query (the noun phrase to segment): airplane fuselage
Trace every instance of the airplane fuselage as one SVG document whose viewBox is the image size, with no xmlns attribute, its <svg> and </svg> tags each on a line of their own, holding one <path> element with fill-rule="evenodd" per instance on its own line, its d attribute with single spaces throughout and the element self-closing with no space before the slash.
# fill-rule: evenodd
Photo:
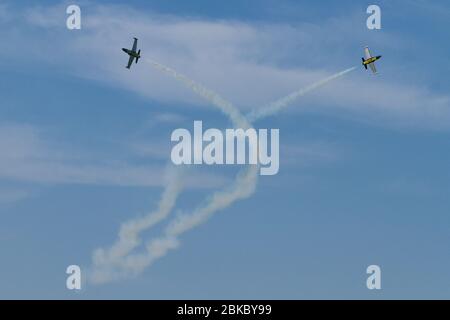
<svg viewBox="0 0 450 320">
<path fill-rule="evenodd" d="M 134 39 L 133 45 L 131 50 L 126 48 L 122 48 L 122 51 L 128 54 L 129 57 L 127 66 L 125 67 L 128 69 L 130 69 L 134 61 L 135 61 L 136 65 L 141 57 L 141 50 L 138 50 L 137 46 L 138 40 L 139 39 L 135 38 Z"/>
<path fill-rule="evenodd" d="M 374 62 L 381 58 L 382 57 L 381 55 L 379 56 L 372 57 L 368 59 L 365 59 L 362 63 L 364 66 L 369 65 L 369 64 Z"/>
<path fill-rule="evenodd" d="M 134 57 L 135 58 L 140 58 L 140 57 L 139 53 L 132 50 L 126 49 L 127 48 L 122 48 L 122 50 L 130 56 Z"/>
</svg>

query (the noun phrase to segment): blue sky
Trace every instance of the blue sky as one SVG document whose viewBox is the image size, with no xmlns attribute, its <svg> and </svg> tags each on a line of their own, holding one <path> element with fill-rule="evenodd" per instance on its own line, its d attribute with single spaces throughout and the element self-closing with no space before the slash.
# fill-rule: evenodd
<svg viewBox="0 0 450 320">
<path fill-rule="evenodd" d="M 78 1 L 82 11 L 82 30 L 67 31 L 65 9 L 70 2 L 50 1 L 0 1 L 0 34 L 5 48 L 1 51 L 0 106 L 0 208 L 1 298 L 52 298 L 75 299 L 108 298 L 171 299 L 227 298 L 231 299 L 390 298 L 450 298 L 450 198 L 449 147 L 450 116 L 448 23 L 450 7 L 445 1 L 320 1 L 260 1 L 101 1 Z M 280 173 L 259 178 L 254 194 L 214 214 L 207 222 L 180 236 L 180 246 L 135 276 L 126 276 L 104 284 L 87 284 L 79 293 L 65 289 L 65 268 L 78 263 L 86 273 L 92 267 L 94 250 L 109 247 L 116 241 L 122 223 L 156 210 L 166 182 L 164 176 L 170 156 L 170 133 L 177 128 L 192 128 L 194 120 L 202 120 L 206 127 L 228 128 L 231 124 L 220 112 L 173 79 L 153 69 L 143 58 L 131 71 L 125 70 L 126 58 L 120 48 L 130 46 L 133 35 L 139 37 L 144 59 L 152 59 L 171 67 L 223 95 L 245 113 L 311 83 L 355 65 L 358 69 L 302 98 L 281 113 L 255 123 L 256 128 L 280 128 Z M 185 170 L 186 185 L 168 219 L 142 234 L 143 243 L 158 236 L 179 212 L 191 212 L 216 191 L 231 185 L 240 167 L 198 167 Z M 384 57 L 377 64 L 380 74 L 374 78 L 359 65 L 365 44 Z M 375 2 L 382 10 L 382 30 L 371 31 L 366 28 L 366 7 Z M 373 263 L 382 268 L 382 291 L 367 290 L 365 269 Z"/>
</svg>

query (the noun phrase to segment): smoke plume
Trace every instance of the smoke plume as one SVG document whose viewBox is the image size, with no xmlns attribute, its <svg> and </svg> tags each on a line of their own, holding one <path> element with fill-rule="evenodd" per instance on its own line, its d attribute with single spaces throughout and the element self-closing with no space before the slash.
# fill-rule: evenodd
<svg viewBox="0 0 450 320">
<path fill-rule="evenodd" d="M 250 164 L 246 169 L 241 170 L 231 186 L 215 193 L 210 196 L 203 205 L 193 210 L 191 214 L 180 215 L 173 220 L 164 231 L 164 235 L 147 242 L 145 253 L 129 254 L 141 244 L 139 234 L 166 218 L 175 205 L 177 197 L 181 189 L 181 181 L 177 175 L 172 174 L 164 191 L 157 211 L 139 219 L 132 220 L 122 225 L 119 234 L 119 240 L 109 249 L 97 249 L 94 253 L 94 269 L 91 273 L 91 280 L 96 283 L 103 283 L 129 276 L 137 275 L 156 260 L 162 257 L 171 249 L 177 248 L 179 244 L 178 237 L 184 233 L 207 221 L 213 214 L 228 207 L 238 200 L 246 198 L 252 195 L 256 188 L 259 166 Z M 228 116 L 234 127 L 248 129 L 251 125 L 238 109 L 215 92 L 201 85 L 170 68 L 151 60 L 146 60 L 153 67 L 171 76 L 211 103 Z"/>
<path fill-rule="evenodd" d="M 304 88 L 298 90 L 272 103 L 265 107 L 254 110 L 247 115 L 247 119 L 251 122 L 253 122 L 265 117 L 276 114 L 291 104 L 299 98 L 310 92 L 319 88 L 334 80 L 339 78 L 348 73 L 356 69 L 356 67 L 353 67 L 337 73 L 322 80 L 316 82 Z"/>
<path fill-rule="evenodd" d="M 239 172 L 233 184 L 226 188 L 215 192 L 204 200 L 203 204 L 196 208 L 190 213 L 178 214 L 165 228 L 162 235 L 147 242 L 144 251 L 139 253 L 132 252 L 142 244 L 140 234 L 166 218 L 175 207 L 177 198 L 182 189 L 182 179 L 180 175 L 180 169 L 176 170 L 172 169 L 168 171 L 166 186 L 164 190 L 157 210 L 141 218 L 131 220 L 123 224 L 120 229 L 118 241 L 108 249 L 97 249 L 94 253 L 91 280 L 96 283 L 103 283 L 129 276 L 133 276 L 142 272 L 169 251 L 178 248 L 180 242 L 179 237 L 183 234 L 206 222 L 211 216 L 238 201 L 249 197 L 255 192 L 258 179 L 259 165 L 249 165 Z M 354 70 L 356 67 L 350 68 L 319 81 L 295 92 L 263 108 L 254 110 L 246 117 L 231 103 L 224 99 L 220 95 L 170 68 L 154 61 L 146 60 L 152 67 L 172 77 L 209 102 L 229 118 L 235 128 L 247 129 L 252 127 L 251 122 L 277 113 L 292 103 L 297 99 L 314 90 Z"/>
</svg>

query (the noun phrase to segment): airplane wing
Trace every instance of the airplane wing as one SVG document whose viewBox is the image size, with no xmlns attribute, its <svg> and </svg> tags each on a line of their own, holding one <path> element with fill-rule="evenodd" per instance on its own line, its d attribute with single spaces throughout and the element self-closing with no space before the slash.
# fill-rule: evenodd
<svg viewBox="0 0 450 320">
<path fill-rule="evenodd" d="M 137 43 L 138 39 L 136 38 L 134 38 L 134 41 L 132 51 L 136 52 L 137 47 Z"/>
<path fill-rule="evenodd" d="M 369 64 L 370 67 L 373 73 L 376 74 L 377 72 L 375 65 L 376 64 L 372 62 L 372 63 Z"/>
<path fill-rule="evenodd" d="M 365 47 L 364 50 L 364 55 L 366 60 L 372 57 L 371 56 L 371 55 L 368 47 Z"/>
<path fill-rule="evenodd" d="M 133 56 L 130 56 L 129 61 L 127 67 L 129 70 L 133 62 L 134 58 Z"/>
</svg>

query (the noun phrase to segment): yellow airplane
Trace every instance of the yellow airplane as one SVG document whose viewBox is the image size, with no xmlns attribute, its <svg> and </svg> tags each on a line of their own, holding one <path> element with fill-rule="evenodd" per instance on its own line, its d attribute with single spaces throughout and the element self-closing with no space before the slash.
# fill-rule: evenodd
<svg viewBox="0 0 450 320">
<path fill-rule="evenodd" d="M 369 48 L 366 46 L 364 49 L 364 56 L 366 56 L 362 58 L 362 64 L 365 68 L 367 71 L 367 68 L 368 64 L 374 74 L 378 73 L 377 72 L 374 62 L 381 58 L 382 57 L 381 55 L 379 56 L 372 57 L 370 53 Z"/>
</svg>

